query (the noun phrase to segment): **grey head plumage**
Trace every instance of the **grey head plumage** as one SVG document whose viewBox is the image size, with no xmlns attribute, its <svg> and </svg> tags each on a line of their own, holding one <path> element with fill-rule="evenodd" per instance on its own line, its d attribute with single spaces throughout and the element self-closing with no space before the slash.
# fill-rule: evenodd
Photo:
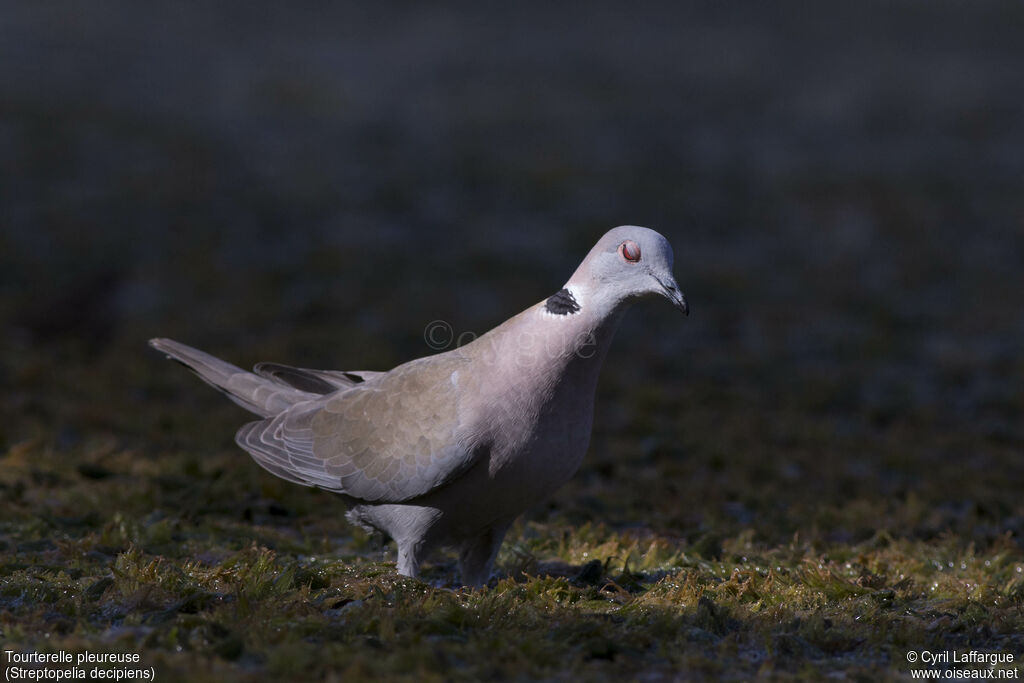
<svg viewBox="0 0 1024 683">
<path fill-rule="evenodd" d="M 680 290 L 673 273 L 674 253 L 666 238 L 654 230 L 638 226 L 627 225 L 615 228 L 606 233 L 591 250 L 567 284 L 567 289 L 586 290 L 598 306 L 611 308 L 634 299 L 654 295 L 663 296 L 685 314 L 689 313 L 688 303 Z"/>
</svg>

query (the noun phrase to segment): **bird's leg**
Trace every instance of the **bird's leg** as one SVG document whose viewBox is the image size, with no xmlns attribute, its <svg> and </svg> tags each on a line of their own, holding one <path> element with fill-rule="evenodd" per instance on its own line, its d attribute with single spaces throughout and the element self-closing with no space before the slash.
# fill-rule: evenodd
<svg viewBox="0 0 1024 683">
<path fill-rule="evenodd" d="M 459 563 L 460 574 L 464 585 L 474 587 L 480 587 L 486 584 L 492 571 L 494 562 L 510 523 L 504 523 L 493 526 L 480 535 L 463 543 L 460 548 Z"/>
<path fill-rule="evenodd" d="M 397 564 L 397 572 L 402 575 L 414 578 L 418 578 L 422 558 L 423 542 L 410 539 L 396 539 L 398 549 Z"/>
</svg>

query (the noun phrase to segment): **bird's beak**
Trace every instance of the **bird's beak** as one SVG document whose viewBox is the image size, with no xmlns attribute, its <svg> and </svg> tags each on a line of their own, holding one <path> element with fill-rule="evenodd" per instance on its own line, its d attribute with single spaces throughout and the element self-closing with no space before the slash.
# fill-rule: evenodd
<svg viewBox="0 0 1024 683">
<path fill-rule="evenodd" d="M 668 299 L 685 315 L 689 316 L 689 308 L 685 297 L 679 288 L 673 277 L 671 275 L 665 280 L 658 279 L 663 289 L 664 296 Z"/>
</svg>

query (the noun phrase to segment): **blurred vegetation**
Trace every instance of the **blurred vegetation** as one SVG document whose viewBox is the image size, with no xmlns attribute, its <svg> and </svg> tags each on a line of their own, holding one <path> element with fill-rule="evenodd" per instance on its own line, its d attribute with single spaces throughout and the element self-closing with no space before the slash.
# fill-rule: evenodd
<svg viewBox="0 0 1024 683">
<path fill-rule="evenodd" d="M 740 16 L 714 5 L 686 4 L 658 17 L 595 5 L 586 17 L 551 7 L 483 9 L 405 5 L 305 9 L 263 4 L 241 17 L 199 2 L 167 8 L 120 3 L 7 3 L 0 7 L 0 639 L 6 650 L 139 652 L 161 680 L 432 679 L 906 679 L 908 650 L 980 650 L 1024 655 L 1024 314 L 1024 102 L 1020 4 L 892 3 L 747 6 Z M 421 584 L 395 576 L 393 548 L 347 525 L 333 496 L 275 480 L 231 443 L 243 412 L 144 346 L 149 336 L 173 336 L 244 366 L 262 360 L 341 369 L 383 369 L 429 352 L 421 333 L 430 320 L 446 319 L 457 333 L 479 333 L 558 289 L 599 234 L 621 222 L 648 225 L 666 233 L 676 250 L 676 275 L 694 310 L 687 320 L 664 304 L 642 304 L 625 321 L 600 384 L 592 449 L 578 475 L 545 506 L 528 512 L 508 534 L 496 583 L 477 593 L 456 587 L 453 557 L 437 556 Z"/>
</svg>

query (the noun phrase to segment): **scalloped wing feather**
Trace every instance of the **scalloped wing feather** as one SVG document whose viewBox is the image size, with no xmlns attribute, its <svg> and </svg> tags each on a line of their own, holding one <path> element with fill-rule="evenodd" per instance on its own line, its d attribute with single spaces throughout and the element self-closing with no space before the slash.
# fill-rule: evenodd
<svg viewBox="0 0 1024 683">
<path fill-rule="evenodd" d="M 456 352 L 416 360 L 324 398 L 302 403 L 275 417 L 243 426 L 235 439 L 263 468 L 289 481 L 331 490 L 368 502 L 401 502 L 426 494 L 465 472 L 480 454 L 462 435 L 466 433 L 460 421 L 458 371 L 468 361 Z"/>
</svg>

